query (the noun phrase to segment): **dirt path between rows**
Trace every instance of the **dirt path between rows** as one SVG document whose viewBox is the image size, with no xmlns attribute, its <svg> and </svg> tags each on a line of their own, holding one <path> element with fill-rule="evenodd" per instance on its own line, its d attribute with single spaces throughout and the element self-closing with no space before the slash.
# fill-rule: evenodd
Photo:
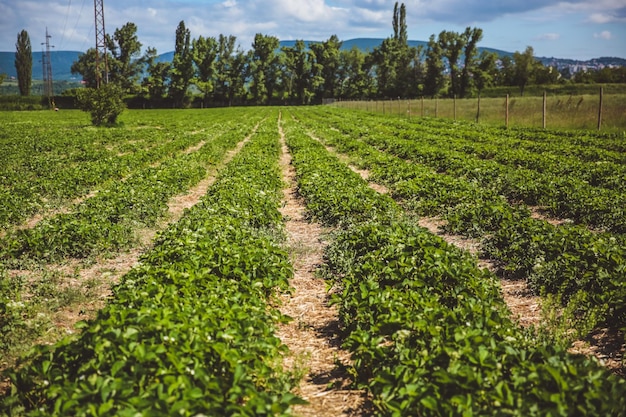
<svg viewBox="0 0 626 417">
<path fill-rule="evenodd" d="M 74 288 L 87 294 L 84 300 L 56 310 L 48 318 L 52 325 L 42 338 L 34 343 L 54 344 L 61 336 L 74 333 L 76 322 L 94 317 L 98 310 L 103 308 L 111 294 L 111 288 L 127 273 L 134 267 L 138 265 L 141 255 L 151 248 L 157 233 L 180 219 L 183 215 L 185 209 L 193 207 L 207 192 L 210 186 L 215 182 L 217 173 L 223 166 L 227 165 L 256 132 L 260 123 L 253 128 L 251 133 L 227 153 L 220 164 L 209 169 L 207 176 L 185 193 L 172 197 L 168 203 L 168 215 L 154 228 L 143 228 L 135 232 L 139 241 L 138 245 L 112 258 L 99 258 L 87 266 L 80 260 L 68 260 L 61 264 L 51 264 L 31 270 L 9 270 L 9 276 L 15 278 L 19 276 L 31 282 L 41 280 L 43 275 L 53 273 L 58 276 L 56 283 L 58 293 L 68 288 Z M 0 372 L 3 368 L 12 366 L 12 361 L 8 361 L 0 365 Z M 5 388 L 0 381 L 0 392 Z M 197 148 L 191 152 L 201 149 Z"/>
<path fill-rule="evenodd" d="M 281 165 L 284 179 L 289 187 L 284 190 L 284 202 L 281 212 L 286 220 L 287 242 L 294 268 L 294 276 L 290 283 L 295 292 L 282 296 L 281 312 L 293 318 L 292 322 L 279 328 L 277 334 L 288 347 L 290 354 L 284 358 L 284 364 L 288 369 L 304 371 L 306 375 L 295 393 L 307 400 L 310 404 L 293 407 L 296 416 L 332 417 L 341 416 L 360 416 L 368 414 L 364 411 L 365 397 L 364 391 L 350 389 L 348 376 L 343 370 L 350 360 L 348 352 L 341 350 L 339 346 L 336 308 L 329 305 L 329 297 L 324 280 L 315 276 L 315 269 L 323 260 L 324 243 L 323 238 L 325 231 L 320 225 L 308 222 L 305 218 L 305 206 L 297 196 L 295 173 L 278 118 L 282 145 Z"/>
<path fill-rule="evenodd" d="M 106 300 L 111 294 L 111 286 L 119 281 L 119 279 L 137 265 L 142 254 L 150 249 L 158 232 L 179 220 L 184 215 L 184 210 L 193 207 L 207 192 L 209 188 L 216 180 L 216 175 L 220 168 L 228 164 L 250 139 L 259 127 L 258 123 L 249 135 L 237 144 L 235 148 L 227 152 L 222 162 L 217 166 L 210 169 L 208 175 L 185 193 L 175 196 L 169 200 L 167 215 L 157 228 L 144 228 L 136 231 L 140 245 L 111 259 L 101 259 L 88 268 L 80 270 L 77 282 L 71 284 L 77 285 L 91 279 L 100 279 L 100 286 L 97 300 L 91 300 L 88 310 L 78 307 L 68 311 L 62 310 L 57 318 L 55 316 L 55 324 L 59 327 L 67 328 L 67 332 L 71 332 L 76 322 L 84 318 L 75 315 L 76 311 L 82 312 L 89 311 L 94 313 L 105 305 Z M 62 267 L 64 271 L 77 266 L 71 261 Z M 182 152 L 188 153 L 197 151 L 202 147 L 194 147 L 193 151 L 189 149 Z M 101 280 L 104 273 L 106 280 Z"/>
<path fill-rule="evenodd" d="M 615 329 L 601 328 L 593 331 L 583 340 L 574 341 L 569 351 L 573 353 L 595 356 L 606 367 L 621 376 L 626 376 L 626 370 L 622 362 L 626 349 L 623 333 Z M 513 317 L 522 327 L 541 326 L 543 318 L 541 297 L 533 294 L 525 280 L 521 279 L 513 280 L 499 277 L 501 293 Z M 492 260 L 479 258 L 480 244 L 478 240 L 442 232 L 441 227 L 445 222 L 441 219 L 434 217 L 420 217 L 418 224 L 444 240 L 449 244 L 466 251 L 477 257 L 479 267 L 485 268 L 496 274 L 497 268 Z M 388 191 L 384 185 L 374 183 L 369 180 L 369 171 L 354 167 L 347 156 L 336 153 L 332 147 L 326 148 L 335 155 L 368 182 L 369 186 L 377 192 L 386 194 Z M 544 220 L 555 226 L 565 223 L 565 221 L 546 217 L 535 208 L 531 208 L 533 218 Z"/>
<path fill-rule="evenodd" d="M 98 195 L 102 188 L 100 184 L 86 194 L 75 198 L 71 200 L 64 206 L 52 209 L 42 211 L 33 215 L 29 218 L 23 221 L 21 224 L 15 225 L 6 230 L 0 230 L 0 239 L 5 237 L 9 231 L 24 230 L 31 229 L 37 226 L 42 220 L 64 214 L 69 214 L 85 201 Z M 195 152 L 202 148 L 206 143 L 206 141 L 202 141 L 197 144 L 190 147 L 182 151 L 182 154 L 190 154 Z M 155 168 L 164 162 L 162 161 L 156 161 L 149 165 L 150 167 Z M 132 174 L 115 181 L 118 182 L 126 182 Z"/>
</svg>

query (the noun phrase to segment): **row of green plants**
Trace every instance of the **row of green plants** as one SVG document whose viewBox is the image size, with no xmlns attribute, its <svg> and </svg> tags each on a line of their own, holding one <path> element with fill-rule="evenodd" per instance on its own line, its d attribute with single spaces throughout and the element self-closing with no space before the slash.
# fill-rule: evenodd
<svg viewBox="0 0 626 417">
<path fill-rule="evenodd" d="M 326 252 L 322 274 L 335 289 L 334 301 L 339 307 L 339 314 L 345 338 L 343 345 L 351 351 L 353 362 L 351 370 L 358 383 L 370 391 L 376 415 L 398 416 L 403 415 L 430 416 L 452 415 L 583 416 L 624 416 L 626 382 L 602 367 L 592 358 L 569 354 L 564 347 L 546 338 L 541 340 L 511 321 L 509 312 L 500 294 L 497 280 L 492 274 L 477 267 L 475 258 L 447 244 L 440 238 L 417 226 L 414 219 L 401 215 L 398 206 L 386 196 L 374 192 L 364 180 L 357 181 L 353 172 L 325 149 L 323 145 L 308 135 L 309 110 L 297 112 L 298 122 L 288 116 L 284 118 L 287 143 L 292 153 L 300 191 L 313 218 L 325 219 L 329 225 L 340 226 Z M 363 214 L 363 207 L 375 207 L 370 217 Z M 361 148 L 359 142 L 347 142 L 346 147 Z M 407 165 L 388 157 L 387 163 Z"/>
<path fill-rule="evenodd" d="M 308 113 L 302 113 L 302 119 L 320 139 L 342 152 L 348 153 L 357 159 L 357 163 L 371 170 L 371 179 L 387 185 L 393 197 L 401 202 L 403 206 L 416 215 L 439 216 L 446 222 L 443 227 L 446 232 L 482 238 L 481 248 L 483 255 L 497 261 L 503 274 L 512 278 L 527 279 L 531 289 L 538 294 L 550 294 L 570 312 L 563 318 L 565 326 L 573 326 L 578 332 L 570 333 L 567 340 L 584 335 L 598 325 L 608 325 L 618 328 L 626 326 L 626 246 L 623 236 L 593 232 L 582 226 L 568 224 L 556 226 L 547 221 L 533 218 L 529 209 L 524 205 L 512 204 L 497 191 L 467 176 L 456 175 L 454 169 L 449 173 L 437 172 L 429 167 L 380 150 L 369 144 L 366 137 L 354 138 L 353 134 L 341 132 L 340 123 L 329 122 L 336 128 L 326 128 L 327 124 L 307 119 Z"/>
<path fill-rule="evenodd" d="M 35 213 L 46 209 L 65 205 L 73 199 L 82 196 L 95 189 L 103 188 L 155 163 L 171 157 L 183 150 L 197 144 L 202 138 L 198 135 L 183 135 L 168 129 L 161 130 L 153 129 L 100 129 L 94 141 L 95 131 L 79 124 L 82 120 L 75 117 L 76 113 L 67 115 L 68 121 L 59 121 L 54 113 L 31 113 L 27 122 L 22 118 L 9 117 L 0 129 L 2 136 L 0 144 L 0 228 L 5 229 L 24 220 Z"/>
<path fill-rule="evenodd" d="M 62 117 L 53 113 L 5 113 L 7 122 L 14 126 L 22 126 L 39 140 L 24 145 L 29 151 L 38 145 L 37 152 L 31 152 L 33 160 L 45 159 L 40 153 L 60 162 L 56 165 L 49 165 L 49 172 L 39 169 L 32 183 L 60 193 L 54 186 L 56 179 L 64 186 L 68 183 L 80 183 L 81 177 L 73 178 L 63 166 L 61 161 L 70 161 L 76 172 L 87 170 L 86 165 L 93 164 L 93 155 L 105 152 L 107 156 L 101 160 L 103 165 L 119 166 L 121 160 L 128 174 L 121 179 L 115 176 L 98 178 L 98 182 L 90 194 L 115 191 L 117 197 L 123 197 L 123 183 L 149 167 L 155 169 L 164 161 L 197 150 L 203 143 L 208 147 L 203 150 L 205 157 L 210 147 L 218 146 L 207 142 L 215 141 L 230 126 L 229 121 L 242 113 L 235 111 L 215 111 L 211 113 L 188 111 L 183 119 L 174 112 L 130 112 L 124 115 L 124 125 L 109 129 L 94 129 L 88 126 L 86 116 L 80 112 L 63 112 Z M 117 267 L 98 267 L 99 273 L 95 276 L 89 270 L 100 256 L 83 258 L 67 267 L 64 259 L 60 265 L 30 262 L 6 254 L 0 263 L 19 270 L 0 274 L 0 370 L 12 365 L 18 357 L 36 343 L 53 343 L 70 331 L 67 316 L 91 317 L 98 307 L 102 294 L 117 275 Z M 73 235 L 79 241 L 72 247 L 70 225 L 60 231 L 61 219 L 53 220 L 49 209 L 56 207 L 54 199 L 48 194 L 43 197 L 47 208 L 39 214 L 55 225 L 56 236 L 38 237 L 38 249 L 43 250 L 43 242 L 68 241 L 59 247 L 49 249 L 61 258 L 68 248 L 84 257 L 90 254 L 80 246 L 84 239 L 106 247 L 107 241 L 121 236 L 108 236 L 109 230 L 90 228 L 85 208 L 74 203 L 59 201 L 61 212 L 74 214 L 63 218 L 74 225 L 80 220 L 84 227 L 83 232 L 91 230 L 93 234 L 86 236 Z M 28 152 L 19 152 L 18 129 L 7 129 L 13 134 L 0 141 L 0 146 L 6 145 L 9 162 L 23 160 L 26 164 Z M 141 227 L 140 222 L 129 221 L 127 215 L 123 220 L 125 233 L 130 233 L 133 226 Z M 7 186 L 13 195 L 19 196 L 19 177 L 13 187 Z M 7 236 L 6 230 L 14 230 L 14 225 L 2 224 L 1 238 Z M 28 232 L 21 236 L 33 237 L 44 229 Z M 141 231 L 132 234 L 141 238 L 143 245 L 145 233 Z M 102 256 L 94 245 L 92 254 Z M 99 225 L 106 227 L 108 223 L 98 219 Z M 246 112 L 253 120 L 260 117 Z M 164 227 L 159 219 L 155 228 Z M 30 175 L 24 168 L 22 177 Z M 109 214 L 115 209 L 104 207 Z M 84 202 L 90 208 L 94 203 Z M 31 252 L 24 257 L 34 257 Z"/>
<path fill-rule="evenodd" d="M 289 279 L 293 273 L 288 254 L 282 247 L 283 223 L 279 209 L 283 185 L 280 175 L 278 133 L 275 123 L 265 122 L 228 166 L 220 173 L 216 182 L 201 201 L 159 236 L 153 249 L 144 256 L 140 265 L 124 276 L 107 305 L 94 320 L 83 324 L 80 337 L 61 341 L 53 346 L 38 346 L 21 366 L 8 372 L 12 390 L 0 401 L 0 414 L 5 415 L 49 416 L 224 415 L 250 416 L 288 415 L 291 405 L 303 402 L 291 393 L 297 376 L 282 370 L 282 356 L 287 349 L 274 334 L 276 325 L 288 319 L 277 310 L 277 293 L 289 290 Z"/>
<path fill-rule="evenodd" d="M 474 181 L 498 194 L 504 195 L 512 202 L 520 201 L 528 205 L 539 206 L 551 215 L 616 233 L 626 233 L 626 191 L 624 187 L 626 172 L 619 163 L 606 170 L 602 167 L 605 163 L 581 163 L 568 165 L 567 159 L 560 155 L 545 154 L 541 168 L 532 166 L 530 161 L 522 163 L 524 156 L 511 157 L 510 143 L 502 143 L 500 150 L 493 149 L 489 159 L 477 156 L 473 146 L 462 148 L 466 145 L 449 134 L 450 128 L 431 127 L 428 123 L 414 123 L 403 120 L 384 119 L 379 116 L 364 117 L 358 113 L 335 112 L 333 118 L 338 129 L 362 139 L 377 148 L 428 166 L 437 171 Z M 458 135 L 472 131 L 472 124 L 459 124 L 454 127 Z M 485 138 L 500 136 L 498 129 L 484 129 Z M 541 158 L 525 152 L 527 160 Z M 599 186 L 593 185 L 594 180 Z"/>
<path fill-rule="evenodd" d="M 0 240 L 0 255 L 6 263 L 26 258 L 47 261 L 56 261 L 67 257 L 86 258 L 100 253 L 113 252 L 135 243 L 135 230 L 139 227 L 150 227 L 166 215 L 168 202 L 171 197 L 186 190 L 206 176 L 208 167 L 216 164 L 221 160 L 228 149 L 233 148 L 245 133 L 250 132 L 255 122 L 259 120 L 258 112 L 256 117 L 252 116 L 245 123 L 238 123 L 235 128 L 228 128 L 228 124 L 221 124 L 222 131 L 211 138 L 196 152 L 187 153 L 179 152 L 155 167 L 151 166 L 138 170 L 123 181 L 113 182 L 95 196 L 83 201 L 70 212 L 44 219 L 33 228 L 13 230 Z"/>
</svg>

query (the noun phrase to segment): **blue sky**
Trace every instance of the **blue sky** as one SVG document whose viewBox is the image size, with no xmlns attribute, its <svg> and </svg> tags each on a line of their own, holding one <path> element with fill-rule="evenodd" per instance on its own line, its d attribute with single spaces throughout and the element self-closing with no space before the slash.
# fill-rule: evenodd
<svg viewBox="0 0 626 417">
<path fill-rule="evenodd" d="M 390 33 L 394 0 L 108 0 L 104 0 L 106 30 L 111 33 L 129 21 L 137 24 L 139 41 L 145 46 L 156 47 L 159 53 L 173 50 L 176 26 L 183 19 L 193 38 L 200 36 L 236 35 L 242 48 L 248 49 L 255 34 L 260 33 L 276 36 L 280 39 L 326 40 L 333 34 L 344 40 L 359 37 L 388 37 Z M 484 36 L 479 46 L 522 52 L 527 46 L 532 46 L 537 56 L 583 59 L 605 56 L 626 57 L 626 0 L 406 0 L 408 36 L 413 40 L 427 40 L 431 34 L 437 34 L 443 30 L 462 31 L 468 26 L 483 28 Z M 18 32 L 24 29 L 28 31 L 34 51 L 40 50 L 47 26 L 55 50 L 86 50 L 95 44 L 93 0 L 0 0 L 0 51 L 14 51 Z"/>
</svg>

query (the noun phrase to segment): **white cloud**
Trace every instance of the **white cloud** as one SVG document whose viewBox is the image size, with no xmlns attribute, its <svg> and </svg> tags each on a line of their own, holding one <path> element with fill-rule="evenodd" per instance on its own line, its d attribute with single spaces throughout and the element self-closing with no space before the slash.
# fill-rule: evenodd
<svg viewBox="0 0 626 417">
<path fill-rule="evenodd" d="M 607 14 L 601 13 L 593 13 L 589 16 L 588 21 L 592 23 L 603 24 L 613 21 L 613 17 Z"/>
<path fill-rule="evenodd" d="M 540 41 L 554 41 L 560 39 L 561 35 L 557 33 L 546 33 L 541 35 L 540 35 L 533 38 L 533 40 Z"/>
<path fill-rule="evenodd" d="M 606 30 L 599 33 L 594 33 L 594 38 L 599 39 L 609 40 L 612 39 L 612 34 L 610 31 L 606 31 Z"/>
<path fill-rule="evenodd" d="M 390 35 L 394 2 L 389 0 L 107 0 L 105 6 L 107 32 L 111 33 L 128 22 L 136 23 L 138 30 L 138 38 L 144 47 L 155 47 L 160 53 L 174 49 L 175 30 L 181 20 L 190 28 L 192 37 L 205 36 L 234 35 L 243 48 L 249 48 L 256 32 L 284 39 L 327 40 L 333 33 L 343 40 L 359 37 L 385 37 Z M 436 0 L 405 0 L 410 39 L 426 40 L 431 33 L 437 34 L 442 30 L 462 31 L 466 25 L 484 28 L 485 38 L 481 45 L 508 50 L 520 50 L 535 42 L 545 55 L 558 54 L 573 56 L 579 54 L 583 37 L 588 40 L 586 55 L 598 53 L 625 56 L 624 44 L 616 41 L 626 36 L 625 25 L 620 26 L 620 22 L 626 22 L 626 0 Z M 68 0 L 0 0 L 0 51 L 13 51 L 17 33 L 24 28 L 29 32 L 34 51 L 38 49 L 48 26 L 56 50 L 85 50 L 94 44 L 93 21 L 93 4 L 88 1 L 72 1 L 68 7 Z M 593 42 L 597 39 L 610 39 L 614 42 Z M 608 51 L 598 51 L 600 44 Z M 577 48 L 575 52 L 566 52 L 570 48 Z"/>
<path fill-rule="evenodd" d="M 258 7 L 266 12 L 271 11 L 268 17 L 275 16 L 286 16 L 304 22 L 323 21 L 334 20 L 337 8 L 331 7 L 326 4 L 325 0 L 274 0 L 272 1 L 257 1 Z"/>
</svg>

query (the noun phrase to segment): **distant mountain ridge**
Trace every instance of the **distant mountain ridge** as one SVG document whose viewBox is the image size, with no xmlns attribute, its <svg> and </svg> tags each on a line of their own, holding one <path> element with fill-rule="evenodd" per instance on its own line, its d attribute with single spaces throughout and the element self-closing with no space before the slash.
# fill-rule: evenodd
<svg viewBox="0 0 626 417">
<path fill-rule="evenodd" d="M 545 65 L 555 65 L 560 69 L 568 66 L 573 69 L 598 68 L 605 66 L 626 66 L 626 59 L 614 57 L 604 57 L 587 60 L 578 60 L 542 57 L 535 57 Z M 51 63 L 54 80 L 73 81 L 80 81 L 80 76 L 71 74 L 71 66 L 83 52 L 73 51 L 51 51 Z M 371 51 L 382 43 L 383 38 L 357 38 L 343 41 L 341 50 L 349 50 L 355 47 L 363 51 Z M 0 52 L 0 73 L 4 73 L 11 77 L 16 77 L 16 72 L 14 64 L 15 52 Z M 33 55 L 33 80 L 43 80 L 42 54 L 36 51 Z M 512 52 L 492 48 L 478 47 L 479 53 L 484 50 L 497 53 L 500 57 L 513 56 Z M 174 52 L 170 51 L 159 55 L 157 61 L 165 62 L 172 61 Z M 415 47 L 422 46 L 426 48 L 428 42 L 410 40 L 409 45 Z M 295 45 L 295 40 L 280 41 L 280 47 L 291 47 Z M 304 41 L 307 46 L 311 43 L 316 43 L 320 41 Z"/>
</svg>

